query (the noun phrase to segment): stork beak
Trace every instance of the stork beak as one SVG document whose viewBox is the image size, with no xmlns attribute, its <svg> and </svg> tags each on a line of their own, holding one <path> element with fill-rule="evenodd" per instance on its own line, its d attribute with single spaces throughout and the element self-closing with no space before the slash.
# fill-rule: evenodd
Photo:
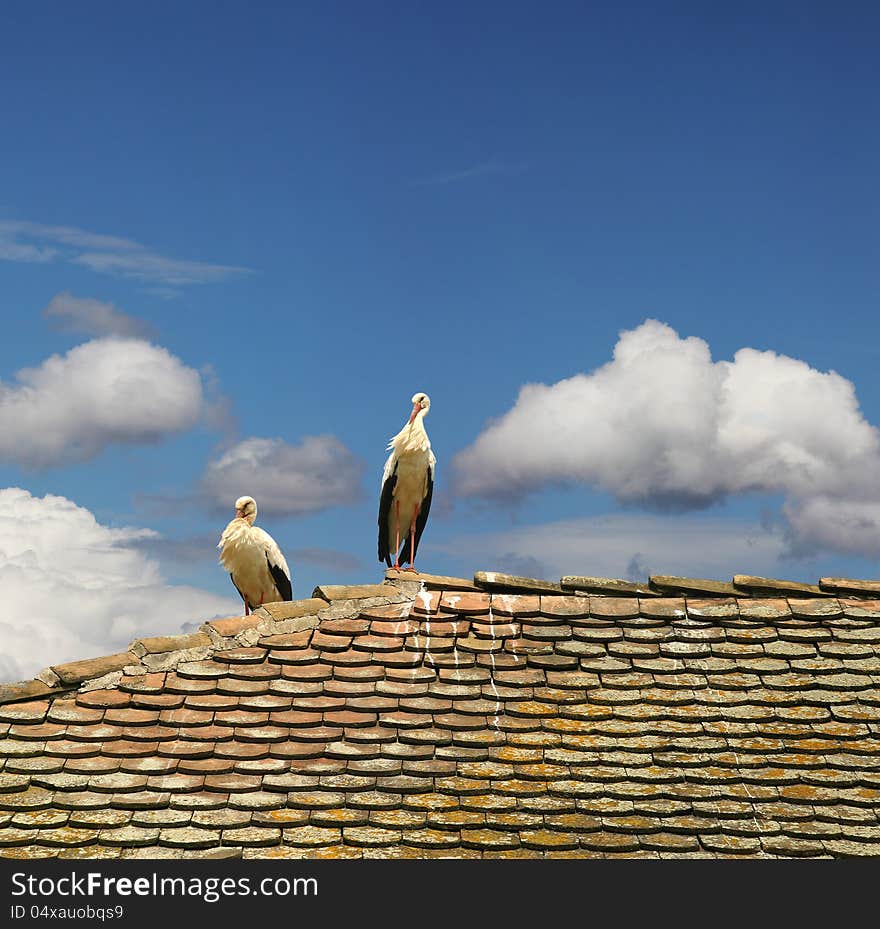
<svg viewBox="0 0 880 929">
<path fill-rule="evenodd" d="M 235 512 L 237 518 L 243 518 L 243 510 L 241 509 L 236 509 Z"/>
<path fill-rule="evenodd" d="M 420 405 L 417 403 L 413 405 L 413 409 L 408 422 L 411 426 L 421 409 Z"/>
</svg>

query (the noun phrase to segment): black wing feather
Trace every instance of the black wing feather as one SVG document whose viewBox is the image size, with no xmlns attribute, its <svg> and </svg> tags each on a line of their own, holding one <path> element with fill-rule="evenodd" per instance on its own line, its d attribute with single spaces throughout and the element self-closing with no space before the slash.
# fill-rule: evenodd
<svg viewBox="0 0 880 929">
<path fill-rule="evenodd" d="M 292 594 L 292 587 L 291 580 L 280 566 L 271 563 L 267 554 L 266 558 L 268 567 L 278 591 L 284 601 L 290 601 L 293 599 Z"/>
<path fill-rule="evenodd" d="M 394 470 L 384 483 L 381 492 L 378 517 L 378 561 L 385 561 L 389 568 L 392 564 L 389 540 L 389 525 L 393 494 L 397 481 L 397 464 Z"/>
<path fill-rule="evenodd" d="M 426 492 L 420 508 L 415 527 L 415 549 L 411 556 L 409 551 L 410 545 L 410 537 L 408 533 L 402 550 L 400 559 L 401 563 L 408 563 L 412 564 L 418 549 L 420 539 L 426 524 L 431 505 L 433 490 L 433 469 L 429 468 L 427 473 L 426 482 Z"/>
</svg>

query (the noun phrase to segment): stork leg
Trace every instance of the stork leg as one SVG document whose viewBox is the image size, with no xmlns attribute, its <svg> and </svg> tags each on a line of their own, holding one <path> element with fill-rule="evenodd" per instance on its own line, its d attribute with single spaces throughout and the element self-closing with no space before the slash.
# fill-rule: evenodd
<svg viewBox="0 0 880 929">
<path fill-rule="evenodd" d="M 395 500 L 396 528 L 395 563 L 394 561 L 393 569 L 400 570 L 399 556 L 400 546 L 400 523 L 399 500 Z"/>
<path fill-rule="evenodd" d="M 243 597 L 244 601 L 244 611 L 243 616 L 248 616 L 250 611 L 249 605 L 247 599 Z"/>
<path fill-rule="evenodd" d="M 415 532 L 417 519 L 420 511 L 420 507 L 418 503 L 414 507 L 412 520 L 410 530 L 410 563 L 408 568 L 404 569 L 405 570 L 417 573 L 414 565 L 415 551 Z"/>
</svg>

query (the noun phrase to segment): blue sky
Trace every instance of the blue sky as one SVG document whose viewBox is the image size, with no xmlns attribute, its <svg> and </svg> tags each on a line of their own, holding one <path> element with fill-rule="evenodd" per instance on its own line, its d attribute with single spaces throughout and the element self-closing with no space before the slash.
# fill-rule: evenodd
<svg viewBox="0 0 880 929">
<path fill-rule="evenodd" d="M 169 426 L 146 405 L 129 429 L 95 425 L 120 400 L 102 379 L 90 409 L 70 413 L 71 436 L 39 461 L 25 453 L 49 420 L 20 415 L 0 443 L 0 487 L 61 496 L 94 515 L 100 527 L 151 529 L 159 536 L 127 542 L 159 572 L 150 583 L 206 592 L 191 609 L 222 609 L 232 589 L 212 550 L 241 486 L 222 507 L 203 490 L 207 466 L 252 437 L 277 440 L 282 451 L 320 435 L 346 475 L 328 488 L 312 463 L 303 494 L 321 484 L 311 513 L 266 491 L 259 521 L 289 553 L 299 597 L 318 583 L 375 580 L 376 502 L 387 439 L 401 427 L 417 389 L 433 398 L 427 427 L 438 459 L 437 498 L 418 559 L 426 572 L 465 574 L 482 568 L 581 573 L 760 572 L 808 580 L 823 574 L 874 576 L 880 550 L 880 495 L 873 483 L 880 391 L 877 373 L 878 219 L 878 12 L 872 4 L 742 4 L 724 9 L 695 4 L 190 4 L 31 4 L 0 14 L 0 80 L 3 84 L 0 209 L 0 390 L 21 387 L 16 373 L 97 340 L 110 355 L 119 323 L 82 325 L 91 300 L 134 318 L 156 351 L 157 377 L 195 371 L 203 396 Z M 742 348 L 789 357 L 803 365 L 791 377 L 768 359 L 768 400 L 782 424 L 809 422 L 809 408 L 829 428 L 802 446 L 800 425 L 773 454 L 765 450 L 783 426 L 705 458 L 694 478 L 702 502 L 681 504 L 690 464 L 653 469 L 645 463 L 676 456 L 678 432 L 663 432 L 669 407 L 623 403 L 657 375 L 655 336 L 675 360 L 690 336 L 705 341 L 714 362 L 731 362 Z M 579 453 L 567 470 L 556 465 L 554 439 L 533 451 L 550 407 L 516 405 L 522 385 L 585 377 L 611 361 L 621 333 L 630 331 L 647 359 L 600 395 L 575 391 L 556 438 Z M 97 362 L 88 355 L 59 374 L 62 394 L 87 388 Z M 615 413 L 612 462 L 599 461 L 592 439 L 608 409 Z M 698 415 L 686 407 L 704 368 L 668 399 L 680 427 Z M 68 646 L 104 650 L 129 631 L 108 628 Z M 36 575 L 8 574 L 24 608 Z M 748 429 L 768 427 L 759 404 L 746 402 Z M 733 431 L 722 401 L 701 413 Z M 133 611 L 131 627 L 156 627 L 155 614 Z M 501 442 L 488 424 L 503 418 L 515 440 Z M 43 571 L 53 566 L 37 539 L 29 542 Z M 750 483 L 739 478 L 757 456 L 764 469 Z M 852 385 L 852 397 L 828 382 L 829 370 Z M 87 454 L 69 451 L 80 434 L 92 439 Z M 512 467 L 527 451 L 538 459 L 521 473 Z M 484 436 L 481 456 L 455 458 Z"/>
</svg>

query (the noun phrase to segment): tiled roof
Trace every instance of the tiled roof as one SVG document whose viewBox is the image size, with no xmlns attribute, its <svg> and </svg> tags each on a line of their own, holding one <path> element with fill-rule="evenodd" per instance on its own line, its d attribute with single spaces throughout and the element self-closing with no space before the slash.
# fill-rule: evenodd
<svg viewBox="0 0 880 929">
<path fill-rule="evenodd" d="M 389 571 L 384 585 L 318 588 L 309 600 L 270 604 L 248 617 L 212 621 L 194 635 L 137 640 L 126 653 L 47 669 L 38 680 L 0 688 L 0 857 L 549 857 L 880 856 L 880 584 L 827 577 L 814 586 L 738 576 L 729 583 L 654 577 L 642 584 L 582 576 L 551 582 L 480 572 L 471 581 Z"/>
</svg>

